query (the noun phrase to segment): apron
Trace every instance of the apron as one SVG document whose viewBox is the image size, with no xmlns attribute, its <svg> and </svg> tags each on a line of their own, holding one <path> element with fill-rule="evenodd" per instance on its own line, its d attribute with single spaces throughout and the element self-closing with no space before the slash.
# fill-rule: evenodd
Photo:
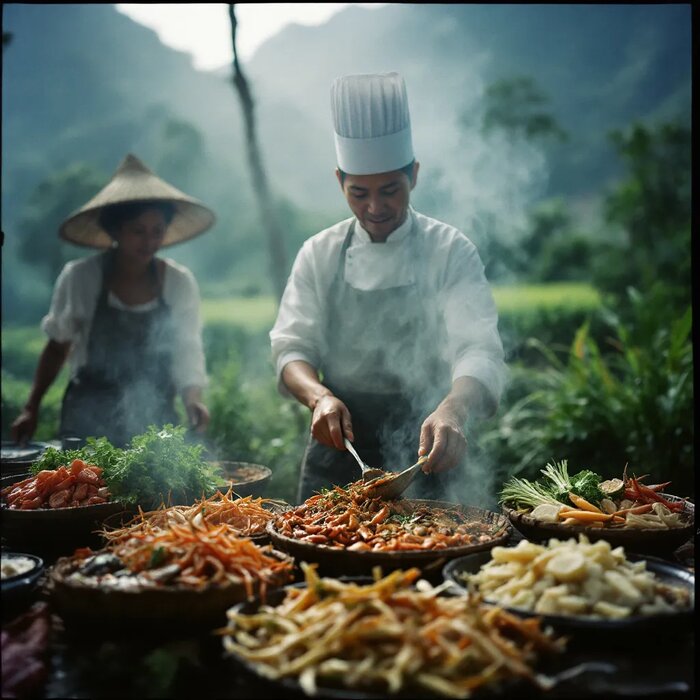
<svg viewBox="0 0 700 700">
<path fill-rule="evenodd" d="M 390 471 L 399 471 L 416 462 L 421 424 L 450 390 L 451 369 L 448 362 L 440 356 L 446 334 L 444 320 L 434 301 L 431 305 L 420 276 L 420 252 L 414 223 L 407 240 L 411 272 L 401 285 L 387 289 L 358 290 L 345 281 L 346 256 L 355 228 L 355 219 L 351 223 L 342 246 L 337 269 L 329 294 L 329 311 L 325 323 L 328 350 L 320 368 L 323 382 L 347 407 L 351 414 L 357 452 L 366 464 Z M 323 488 L 346 484 L 360 478 L 360 471 L 350 452 L 323 445 L 310 435 L 302 462 L 298 496 L 299 503 Z M 419 476 L 404 494 L 408 497 L 449 500 L 450 484 L 464 473 L 458 466 L 449 473 Z"/>
<path fill-rule="evenodd" d="M 149 425 L 177 424 L 178 420 L 174 405 L 176 391 L 172 378 L 174 330 L 170 310 L 163 300 L 161 284 L 158 285 L 158 305 L 149 311 L 135 312 L 116 308 L 108 304 L 109 282 L 114 262 L 113 253 L 106 253 L 103 262 L 103 282 L 92 321 L 87 350 L 87 362 L 70 382 L 64 395 L 61 414 L 60 437 L 107 437 L 112 444 L 122 447 L 135 435 L 145 432 Z M 154 279 L 158 281 L 156 263 L 154 258 L 151 269 Z"/>
</svg>

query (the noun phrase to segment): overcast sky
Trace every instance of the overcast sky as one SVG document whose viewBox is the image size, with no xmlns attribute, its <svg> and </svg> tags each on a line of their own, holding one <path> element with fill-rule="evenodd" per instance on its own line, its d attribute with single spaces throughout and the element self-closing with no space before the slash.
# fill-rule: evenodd
<svg viewBox="0 0 700 700">
<path fill-rule="evenodd" d="M 162 42 L 176 49 L 189 52 L 193 56 L 195 67 L 201 69 L 216 69 L 232 61 L 231 38 L 227 4 L 116 4 L 117 9 L 156 31 Z M 381 7 L 387 3 L 236 3 L 236 17 L 238 21 L 237 44 L 240 59 L 244 61 L 250 58 L 261 43 L 276 33 L 286 24 L 295 23 L 310 25 L 322 24 L 338 11 L 350 4 L 356 4 L 368 7 Z"/>
</svg>

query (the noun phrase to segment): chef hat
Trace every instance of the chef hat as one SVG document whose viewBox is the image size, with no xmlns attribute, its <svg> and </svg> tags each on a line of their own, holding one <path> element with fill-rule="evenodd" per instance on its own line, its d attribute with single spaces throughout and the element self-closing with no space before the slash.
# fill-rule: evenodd
<svg viewBox="0 0 700 700">
<path fill-rule="evenodd" d="M 366 74 L 342 76 L 334 81 L 331 88 L 331 102 L 334 124 L 336 153 L 338 167 L 347 174 L 364 175 L 394 171 L 407 166 L 414 160 L 407 95 L 404 80 L 397 72 L 382 74 Z"/>
</svg>

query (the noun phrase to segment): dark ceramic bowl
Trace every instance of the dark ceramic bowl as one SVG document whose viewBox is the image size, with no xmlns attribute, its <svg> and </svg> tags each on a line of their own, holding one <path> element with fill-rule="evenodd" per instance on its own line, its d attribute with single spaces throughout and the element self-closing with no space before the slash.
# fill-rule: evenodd
<svg viewBox="0 0 700 700">
<path fill-rule="evenodd" d="M 694 607 L 669 613 L 644 616 L 639 615 L 621 619 L 608 619 L 571 615 L 560 615 L 540 614 L 514 607 L 505 607 L 505 609 L 523 618 L 541 618 L 545 624 L 554 628 L 557 632 L 580 635 L 584 634 L 598 641 L 604 640 L 609 633 L 614 633 L 614 639 L 619 640 L 621 635 L 630 643 L 635 635 L 642 634 L 646 640 L 657 631 L 680 633 L 692 628 L 694 613 Z M 662 584 L 686 589 L 693 597 L 695 584 L 694 573 L 680 566 L 652 557 L 631 554 L 626 557 L 631 562 L 644 560 L 647 568 Z M 444 579 L 453 582 L 460 592 L 465 593 L 468 589 L 468 576 L 476 573 L 491 560 L 491 551 L 472 554 L 452 560 L 443 569 Z"/>
<path fill-rule="evenodd" d="M 44 562 L 41 558 L 30 554 L 2 551 L 2 560 L 23 558 L 31 560 L 34 566 L 27 571 L 11 576 L 2 579 L 1 587 L 3 606 L 3 618 L 16 615 L 31 603 L 36 596 L 37 587 L 45 569 Z"/>
</svg>

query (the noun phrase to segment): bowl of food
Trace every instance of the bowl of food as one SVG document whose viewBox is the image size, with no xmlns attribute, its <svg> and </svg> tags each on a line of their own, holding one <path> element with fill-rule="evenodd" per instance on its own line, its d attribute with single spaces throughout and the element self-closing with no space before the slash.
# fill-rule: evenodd
<svg viewBox="0 0 700 700">
<path fill-rule="evenodd" d="M 497 547 L 487 552 L 467 556 L 448 562 L 443 571 L 443 576 L 461 591 L 478 593 L 488 603 L 500 606 L 522 617 L 538 617 L 562 632 L 622 632 L 688 629 L 692 622 L 694 607 L 694 573 L 680 566 L 651 557 L 626 553 L 622 546 L 613 548 L 607 540 L 589 541 L 585 535 L 579 533 L 578 538 L 563 540 L 552 538 L 546 545 L 523 540 L 513 547 Z"/>
<path fill-rule="evenodd" d="M 103 550 L 80 549 L 71 556 L 59 559 L 50 572 L 49 587 L 52 600 L 63 619 L 75 625 L 98 624 L 123 629 L 151 625 L 158 628 L 211 627 L 223 622 L 225 610 L 232 604 L 260 595 L 264 597 L 267 591 L 291 581 L 293 562 L 289 556 L 273 549 L 270 545 L 260 546 L 248 538 L 237 537 L 224 525 L 183 525 L 172 523 L 161 527 L 130 532 L 129 537 L 115 537 Z"/>
<path fill-rule="evenodd" d="M 308 696 L 355 698 L 466 696 L 464 691 L 514 690 L 516 685 L 545 685 L 535 668 L 543 656 L 555 656 L 565 648 L 562 641 L 536 624 L 529 626 L 516 619 L 510 620 L 464 598 L 441 595 L 443 589 L 420 579 L 419 569 L 396 570 L 386 576 L 329 578 L 319 577 L 314 567 L 303 563 L 304 582 L 275 591 L 262 608 L 260 600 L 244 602 L 227 611 L 228 625 L 221 630 L 226 657 L 276 687 L 278 696 L 302 692 Z M 467 646 L 470 650 L 468 662 L 457 662 Z M 517 665 L 504 662 L 504 649 L 511 659 L 518 659 Z"/>
<path fill-rule="evenodd" d="M 212 462 L 227 483 L 238 496 L 260 495 L 272 477 L 272 472 L 269 467 L 253 463 L 233 461 L 220 460 Z"/>
<path fill-rule="evenodd" d="M 2 501 L 0 508 L 3 538 L 7 546 L 20 550 L 28 550 L 49 558 L 71 552 L 77 547 L 93 545 L 99 541 L 94 532 L 107 517 L 124 509 L 122 504 L 112 499 L 109 490 L 101 479 L 99 467 L 82 463 L 52 471 L 47 470 L 35 475 L 27 473 L 3 477 L 0 484 Z"/>
<path fill-rule="evenodd" d="M 3 551 L 0 558 L 1 564 L 1 587 L 3 602 L 4 614 L 16 614 L 18 610 L 30 602 L 45 568 L 43 560 L 35 555 L 17 552 Z"/>
<path fill-rule="evenodd" d="M 622 478 L 603 480 L 591 470 L 583 470 L 569 477 L 566 461 L 547 465 L 542 471 L 542 478 L 533 480 L 512 477 L 504 486 L 501 492 L 502 510 L 514 527 L 528 539 L 542 541 L 552 537 L 570 537 L 582 533 L 592 540 L 606 540 L 614 545 L 623 545 L 628 551 L 643 554 L 669 555 L 694 536 L 694 502 L 665 491 L 672 483 L 646 484 L 643 477 L 636 478 L 623 473 Z"/>
<path fill-rule="evenodd" d="M 354 575 L 371 574 L 374 567 L 379 565 L 384 571 L 417 566 L 426 576 L 431 572 L 438 575 L 444 562 L 453 557 L 488 549 L 507 540 L 512 531 L 507 519 L 501 514 L 474 507 L 447 502 L 403 498 L 391 500 L 363 496 L 364 483 L 360 481 L 312 496 L 302 504 L 279 515 L 268 524 L 267 529 L 272 543 L 281 550 L 289 552 L 299 561 L 316 562 L 325 575 Z"/>
<path fill-rule="evenodd" d="M 237 497 L 231 487 L 226 493 L 219 491 L 212 496 L 196 500 L 191 506 L 162 506 L 156 510 L 136 513 L 129 511 L 113 514 L 106 519 L 101 534 L 107 544 L 120 539 L 127 539 L 135 534 L 147 531 L 162 530 L 174 524 L 195 527 L 204 524 L 210 526 L 225 525 L 232 534 L 238 537 L 247 537 L 259 544 L 265 544 L 270 540 L 266 530 L 267 523 L 279 514 L 291 508 L 286 502 L 277 499 L 255 498 L 251 496 Z"/>
</svg>

